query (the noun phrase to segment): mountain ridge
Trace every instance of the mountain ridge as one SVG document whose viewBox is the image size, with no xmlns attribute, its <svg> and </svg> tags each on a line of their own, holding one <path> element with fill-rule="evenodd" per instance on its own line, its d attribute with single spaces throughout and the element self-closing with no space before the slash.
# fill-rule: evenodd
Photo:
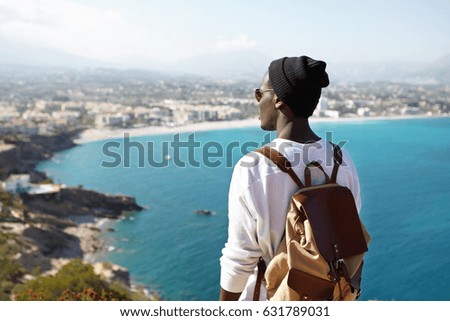
<svg viewBox="0 0 450 321">
<path fill-rule="evenodd" d="M 22 69 L 30 71 L 43 72 L 47 70 L 55 71 L 72 70 L 83 72 L 95 72 L 109 70 L 113 73 L 117 71 L 124 73 L 134 72 L 154 77 L 173 78 L 179 77 L 192 78 L 202 78 L 216 80 L 238 80 L 259 82 L 271 61 L 275 58 L 255 50 L 248 50 L 220 53 L 211 53 L 184 59 L 173 63 L 163 63 L 155 62 L 144 68 L 99 62 L 51 50 L 43 50 L 29 60 L 31 53 L 25 50 L 21 56 L 15 58 L 7 52 L 0 53 L 0 73 L 7 71 L 12 72 Z M 328 61 L 327 70 L 332 82 L 355 82 L 380 81 L 401 82 L 423 84 L 450 84 L 450 53 L 436 60 L 428 62 L 424 61 L 420 62 L 397 61 L 389 62 L 335 62 L 325 57 L 321 59 Z"/>
</svg>

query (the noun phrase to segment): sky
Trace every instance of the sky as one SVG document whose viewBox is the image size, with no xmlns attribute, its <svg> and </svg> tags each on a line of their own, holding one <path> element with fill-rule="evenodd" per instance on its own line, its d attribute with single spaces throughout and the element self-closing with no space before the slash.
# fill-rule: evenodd
<svg viewBox="0 0 450 321">
<path fill-rule="evenodd" d="M 0 56 L 0 63 L 21 62 L 27 65 L 27 59 L 47 52 L 58 53 L 96 62 L 128 67 L 150 67 L 165 66 L 198 57 L 214 56 L 219 57 L 233 56 L 238 53 L 259 53 L 271 59 L 287 56 L 308 55 L 318 59 L 337 62 L 432 62 L 450 53 L 450 0 L 368 0 L 322 0 L 308 1 L 298 0 L 260 1 L 240 0 L 215 1 L 193 0 L 187 1 L 171 0 L 0 0 L 0 52 L 8 53 Z"/>
</svg>

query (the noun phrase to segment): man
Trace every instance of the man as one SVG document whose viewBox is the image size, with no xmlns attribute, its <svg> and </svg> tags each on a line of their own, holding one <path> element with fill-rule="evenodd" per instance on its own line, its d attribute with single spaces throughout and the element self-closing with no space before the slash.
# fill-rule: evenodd
<svg viewBox="0 0 450 321">
<path fill-rule="evenodd" d="M 220 300 L 252 300 L 256 283 L 258 259 L 262 258 L 267 265 L 273 257 L 283 236 L 290 198 L 299 189 L 294 181 L 270 161 L 258 153 L 250 153 L 242 158 L 234 168 L 229 194 L 229 217 L 228 240 L 223 250 L 221 259 Z M 297 176 L 304 182 L 304 168 L 311 161 L 319 161 L 326 173 L 331 176 L 333 165 L 333 149 L 331 144 L 315 134 L 309 125 L 308 118 L 312 115 L 321 95 L 321 89 L 329 85 L 328 75 L 325 70 L 327 63 L 304 56 L 298 57 L 283 58 L 273 61 L 264 77 L 260 88 L 254 92 L 259 105 L 261 128 L 265 130 L 276 131 L 276 138 L 269 145 L 285 156 L 291 163 Z M 361 205 L 359 181 L 353 162 L 347 152 L 343 149 L 343 162 L 338 173 L 337 183 L 348 187 L 352 192 L 359 212 Z M 312 184 L 322 184 L 325 180 L 320 171 L 312 171 Z M 260 291 L 259 300 L 265 300 L 266 293 L 263 281 Z"/>
</svg>

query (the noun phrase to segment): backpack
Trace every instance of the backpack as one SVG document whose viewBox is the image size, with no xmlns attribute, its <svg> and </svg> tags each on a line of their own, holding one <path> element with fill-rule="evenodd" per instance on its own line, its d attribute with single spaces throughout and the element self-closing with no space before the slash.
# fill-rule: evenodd
<svg viewBox="0 0 450 321">
<path fill-rule="evenodd" d="M 266 267 L 261 257 L 258 264 L 258 275 L 253 300 L 259 300 L 259 296 L 261 281 L 266 280 L 267 300 L 312 300 L 316 301 L 329 300 L 356 300 L 361 294 L 361 277 L 363 265 L 363 258 L 366 252 L 370 237 L 360 220 L 353 196 L 349 189 L 336 183 L 337 175 L 339 167 L 342 163 L 342 152 L 338 145 L 333 144 L 334 164 L 331 178 L 326 174 L 319 162 L 315 161 L 308 164 L 305 169 L 305 185 L 301 181 L 292 169 L 290 162 L 279 152 L 266 146 L 256 150 L 274 162 L 282 171 L 287 173 L 295 182 L 300 189 L 291 197 L 289 210 L 287 214 L 285 232 L 280 244 L 273 258 Z M 311 167 L 316 167 L 324 173 L 326 182 L 321 185 L 311 186 Z"/>
</svg>

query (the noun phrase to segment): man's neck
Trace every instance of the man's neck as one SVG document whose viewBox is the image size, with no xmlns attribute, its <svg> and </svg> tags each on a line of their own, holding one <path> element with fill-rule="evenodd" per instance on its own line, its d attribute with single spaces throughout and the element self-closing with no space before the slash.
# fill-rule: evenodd
<svg viewBox="0 0 450 321">
<path fill-rule="evenodd" d="M 277 124 L 277 138 L 281 138 L 301 143 L 309 143 L 314 142 L 320 140 L 320 137 L 315 134 L 311 128 L 307 119 L 300 117 L 295 117 L 295 118 L 288 120 L 285 118 L 279 118 Z"/>
</svg>

